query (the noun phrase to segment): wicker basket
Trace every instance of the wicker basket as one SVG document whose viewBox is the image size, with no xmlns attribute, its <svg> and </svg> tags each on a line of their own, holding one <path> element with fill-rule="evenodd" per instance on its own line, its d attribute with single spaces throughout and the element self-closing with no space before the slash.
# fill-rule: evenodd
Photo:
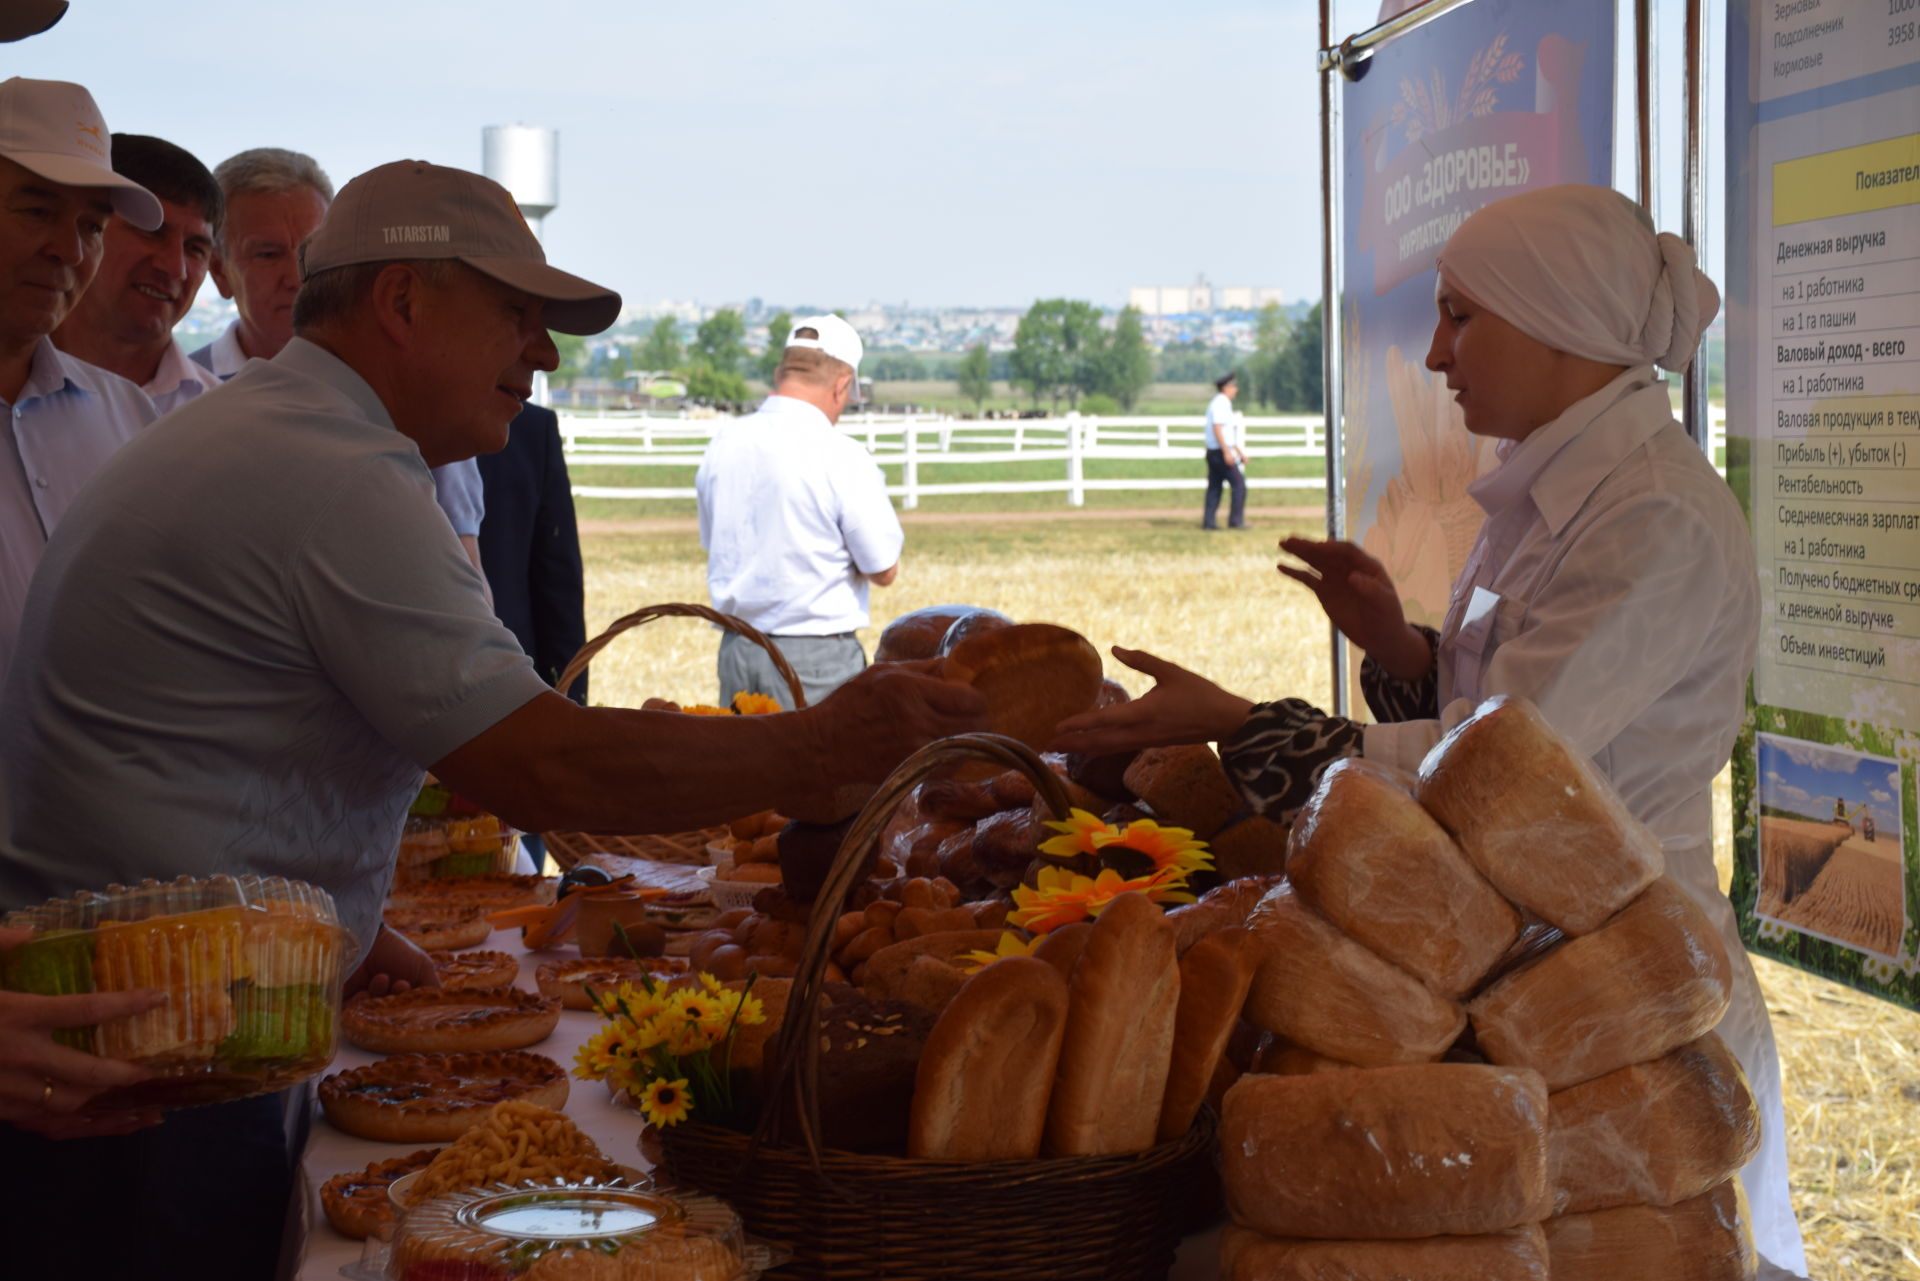
<svg viewBox="0 0 1920 1281">
<path fill-rule="evenodd" d="M 1027 772 L 1057 815 L 1068 809 L 1058 778 L 1030 750 L 1010 739 L 980 733 L 944 740 L 924 748 L 895 771 L 852 825 L 818 898 L 783 1026 L 766 1059 L 772 1069 L 760 1130 L 752 1136 L 689 1121 L 658 1135 L 662 1174 L 672 1181 L 729 1200 L 755 1235 L 791 1250 L 794 1260 L 777 1275 L 847 1281 L 874 1279 L 1019 1277 L 1026 1281 L 1145 1281 L 1164 1277 L 1211 1181 L 1213 1122 L 1208 1112 L 1183 1139 L 1136 1154 L 960 1164 L 819 1149 L 817 1020 L 832 929 L 854 888 L 863 857 L 900 800 L 923 778 L 959 762 L 990 761 Z"/>
<path fill-rule="evenodd" d="M 686 833 L 627 835 L 558 831 L 543 833 L 546 850 L 563 872 L 571 869 L 590 853 L 607 853 L 671 863 L 706 864 L 708 842 L 728 835 L 725 826 Z M 624 632 L 660 618 L 686 617 L 703 619 L 740 635 L 766 651 L 792 694 L 797 708 L 807 706 L 802 684 L 784 656 L 768 637 L 737 617 L 695 604 L 669 603 L 643 607 L 616 620 L 579 650 L 555 682 L 555 689 L 566 690 L 586 671 L 592 659 Z"/>
</svg>

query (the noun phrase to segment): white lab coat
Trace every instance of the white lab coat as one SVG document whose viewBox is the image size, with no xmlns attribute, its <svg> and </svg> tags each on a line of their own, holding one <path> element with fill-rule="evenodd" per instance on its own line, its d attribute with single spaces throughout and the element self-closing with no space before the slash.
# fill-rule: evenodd
<svg viewBox="0 0 1920 1281">
<path fill-rule="evenodd" d="M 1503 464 L 1471 487 L 1488 516 L 1453 592 L 1438 651 L 1439 720 L 1368 725 L 1364 755 L 1408 769 L 1484 699 L 1500 692 L 1524 696 L 1604 770 L 1629 807 L 1663 841 L 1669 873 L 1703 906 L 1727 943 L 1734 976 L 1733 1004 L 1717 1031 L 1743 1065 L 1762 1113 L 1764 1143 L 1742 1175 L 1752 1208 L 1755 1244 L 1767 1262 L 1793 1276 L 1807 1268 L 1789 1191 L 1778 1057 L 1760 988 L 1712 864 L 1710 784 L 1730 754 L 1742 717 L 1758 632 L 1759 598 L 1749 528 L 1730 490 L 1672 416 L 1668 391 L 1650 366 L 1634 367 L 1506 452 Z"/>
</svg>

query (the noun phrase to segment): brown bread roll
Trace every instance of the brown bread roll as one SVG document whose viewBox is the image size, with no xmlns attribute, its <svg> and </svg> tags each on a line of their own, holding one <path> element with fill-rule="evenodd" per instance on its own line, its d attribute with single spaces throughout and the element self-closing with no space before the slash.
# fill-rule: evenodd
<svg viewBox="0 0 1920 1281">
<path fill-rule="evenodd" d="M 1215 869 L 1226 882 L 1249 877 L 1276 877 L 1285 872 L 1289 834 L 1288 828 L 1261 815 L 1249 814 L 1218 830 L 1209 840 Z"/>
<path fill-rule="evenodd" d="M 1442 827 L 1413 799 L 1410 776 L 1358 758 L 1335 761 L 1293 823 L 1286 863 L 1287 875 L 1303 898 L 1343 932 L 1422 981 L 1440 996 L 1457 999 L 1468 995 L 1520 935 L 1521 916 L 1474 867 Z"/>
<path fill-rule="evenodd" d="M 1590 932 L 1629 902 L 1663 872 L 1664 856 L 1658 840 L 1629 811 L 1591 762 L 1546 722 L 1529 701 L 1502 695 L 1490 699 L 1438 743 L 1420 764 L 1417 799 L 1454 837 L 1482 874 L 1510 900 L 1573 936 Z"/>
<path fill-rule="evenodd" d="M 1541 1228 L 1531 1225 L 1492 1235 L 1429 1238 L 1410 1241 L 1322 1241 L 1274 1239 L 1228 1223 L 1221 1234 L 1221 1281 L 1549 1281 L 1548 1246 Z"/>
<path fill-rule="evenodd" d="M 942 1009 L 960 989 L 968 977 L 957 967 L 961 959 L 973 951 L 994 951 L 1003 931 L 974 929 L 926 934 L 886 944 L 878 949 L 866 960 L 864 973 L 860 976 L 862 989 L 876 998 L 905 1001 L 936 1011 Z"/>
<path fill-rule="evenodd" d="M 1202 744 L 1149 748 L 1140 752 L 1125 772 L 1124 781 L 1129 791 L 1154 812 L 1161 822 L 1190 829 L 1203 839 L 1209 839 L 1240 812 L 1244 803 L 1225 773 L 1224 768 L 1212 749 Z"/>
<path fill-rule="evenodd" d="M 1746 1198 L 1737 1180 L 1729 1179 L 1714 1189 L 1669 1208 L 1630 1206 L 1548 1219 L 1543 1225 L 1549 1245 L 1553 1281 L 1749 1281 L 1758 1269 Z"/>
<path fill-rule="evenodd" d="M 1441 1056 L 1465 1028 L 1466 1014 L 1460 1005 L 1438 996 L 1419 981 L 1343 934 L 1301 901 L 1291 885 L 1284 882 L 1261 900 L 1247 921 L 1258 946 L 1259 964 L 1247 1004 L 1247 1018 L 1258 1026 L 1327 1057 L 1368 1067 L 1429 1062 Z"/>
<path fill-rule="evenodd" d="M 968 605 L 950 604 L 924 607 L 898 616 L 885 627 L 875 647 L 873 662 L 911 661 L 933 658 L 939 653 L 942 641 L 955 623 L 970 616 L 987 615 L 1004 622 L 1011 621 L 994 611 Z"/>
<path fill-rule="evenodd" d="M 1672 1205 L 1710 1190 L 1743 1167 L 1760 1145 L 1760 1115 L 1739 1063 L 1716 1035 L 1709 1033 L 1661 1058 L 1618 1070 L 1550 1095 L 1550 1173 L 1556 1214 L 1575 1214 L 1633 1204 Z"/>
<path fill-rule="evenodd" d="M 1071 976 L 1068 1023 L 1047 1128 L 1047 1151 L 1058 1156 L 1119 1154 L 1153 1147 L 1171 1059 L 1180 983 L 1172 926 L 1159 908 L 1139 893 L 1119 895 L 1102 911 Z"/>
<path fill-rule="evenodd" d="M 909 1130 L 908 1155 L 939 1160 L 987 1161 L 1035 1158 L 1040 1152 L 1068 1008 L 1068 984 L 1053 967 L 1033 958 L 1016 956 L 995 962 L 970 978 L 944 1010 L 929 1036 L 918 1067 Z"/>
<path fill-rule="evenodd" d="M 1257 963 L 1251 937 L 1242 926 L 1217 932 L 1200 941 L 1179 960 L 1180 989 L 1171 1062 L 1156 1136 L 1161 1143 L 1177 1140 L 1191 1127 L 1240 1017 Z"/>
<path fill-rule="evenodd" d="M 1435 1064 L 1303 1075 L 1243 1077 L 1226 1095 L 1220 1138 L 1223 1178 L 1233 1221 L 1269 1236 L 1333 1240 L 1406 1240 L 1432 1236 L 1490 1234 L 1544 1219 L 1549 1203 L 1546 1169 L 1547 1094 L 1544 1081 L 1530 1070 L 1455 1064 Z"/>
<path fill-rule="evenodd" d="M 1564 942 L 1537 961 L 1498 981 L 1468 1006 L 1479 1047 L 1491 1062 L 1536 1068 L 1556 1091 L 1664 1054 L 1712 1030 L 1730 1002 L 1730 970 L 1724 945 L 1702 909 L 1670 878 L 1661 878 L 1623 911 L 1590 934 Z"/>
</svg>

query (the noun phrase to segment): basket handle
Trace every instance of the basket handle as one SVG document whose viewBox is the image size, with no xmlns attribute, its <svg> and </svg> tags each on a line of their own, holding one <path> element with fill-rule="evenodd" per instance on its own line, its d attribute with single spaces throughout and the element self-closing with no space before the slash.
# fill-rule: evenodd
<svg viewBox="0 0 1920 1281">
<path fill-rule="evenodd" d="M 1013 738 L 989 733 L 969 733 L 936 741 L 915 752 L 893 771 L 854 820 L 815 899 L 804 946 L 790 993 L 786 1017 L 768 1059 L 773 1069 L 754 1145 L 780 1142 L 796 1128 L 817 1172 L 821 1172 L 818 1100 L 819 1048 L 817 1029 L 831 942 L 837 922 L 856 886 L 861 865 L 900 802 L 923 780 L 957 764 L 983 760 L 1027 774 L 1056 819 L 1065 819 L 1071 806 L 1059 776 L 1030 748 Z"/>
<path fill-rule="evenodd" d="M 698 604 L 664 603 L 644 607 L 615 620 L 601 634 L 587 642 L 570 661 L 556 680 L 554 687 L 564 693 L 586 669 L 591 660 L 615 638 L 627 630 L 663 617 L 692 617 L 706 620 L 743 637 L 765 651 L 792 694 L 796 710 L 808 706 L 800 680 L 777 646 L 764 634 L 740 618 Z"/>
</svg>

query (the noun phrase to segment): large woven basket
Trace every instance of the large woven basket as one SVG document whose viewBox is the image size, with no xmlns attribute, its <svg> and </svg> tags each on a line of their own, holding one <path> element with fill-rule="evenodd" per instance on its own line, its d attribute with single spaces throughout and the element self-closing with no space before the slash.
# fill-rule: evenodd
<svg viewBox="0 0 1920 1281">
<path fill-rule="evenodd" d="M 563 872 L 572 868 L 590 853 L 608 853 L 671 863 L 702 864 L 708 862 L 706 844 L 727 834 L 723 826 L 688 833 L 627 835 L 560 831 L 543 833 L 546 849 Z M 668 603 L 645 606 L 616 620 L 580 649 L 557 679 L 554 687 L 563 691 L 570 688 L 594 658 L 622 633 L 660 618 L 685 617 L 702 619 L 736 633 L 766 651 L 791 693 L 796 707 L 807 706 L 802 684 L 784 656 L 768 637 L 737 617 L 698 604 Z"/>
<path fill-rule="evenodd" d="M 658 1136 L 664 1177 L 732 1202 L 754 1234 L 792 1251 L 793 1261 L 776 1275 L 825 1281 L 903 1281 L 914 1278 L 1020 1278 L 1024 1281 L 1148 1281 L 1166 1276 L 1182 1233 L 1193 1226 L 1196 1191 L 1212 1184 L 1212 1118 L 1209 1112 L 1181 1140 L 1126 1156 L 1049 1158 L 985 1163 L 944 1162 L 823 1150 L 819 1146 L 817 1021 L 833 927 L 855 887 L 861 863 L 897 804 L 921 779 L 955 764 L 986 760 L 1027 772 L 1057 816 L 1068 809 L 1058 778 L 1029 749 L 1011 739 L 979 733 L 934 743 L 906 761 L 882 786 L 851 827 L 818 898 L 781 1032 L 767 1054 L 770 1071 L 761 1126 L 753 1136 L 689 1121 Z"/>
</svg>

